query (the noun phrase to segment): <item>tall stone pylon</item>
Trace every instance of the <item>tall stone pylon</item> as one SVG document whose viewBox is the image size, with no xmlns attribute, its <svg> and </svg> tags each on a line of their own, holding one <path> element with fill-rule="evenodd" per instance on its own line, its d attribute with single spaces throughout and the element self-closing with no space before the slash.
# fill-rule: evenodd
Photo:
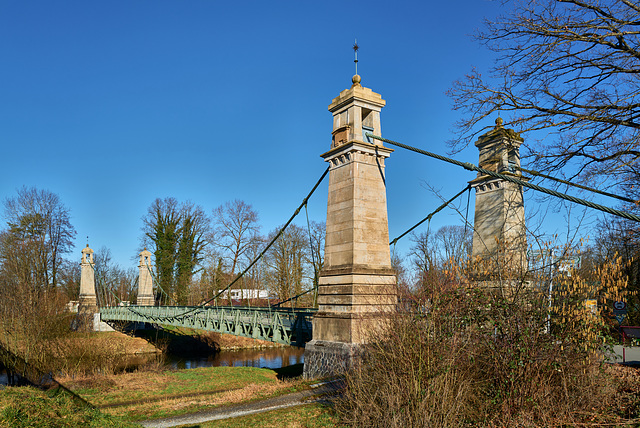
<svg viewBox="0 0 640 428">
<path fill-rule="evenodd" d="M 81 269 L 80 294 L 79 297 L 79 311 L 93 314 L 93 313 L 97 312 L 97 307 L 95 281 L 94 258 L 94 252 L 88 245 L 82 250 Z"/>
<path fill-rule="evenodd" d="M 98 311 L 97 305 L 95 281 L 94 258 L 94 252 L 88 245 L 82 250 L 81 269 L 80 289 L 78 311 L 78 329 L 86 331 L 91 331 L 94 327 L 94 319 L 95 315 Z"/>
<path fill-rule="evenodd" d="M 472 256 L 476 263 L 476 279 L 490 279 L 498 274 L 503 278 L 521 277 L 526 271 L 527 265 L 526 252 L 527 248 L 523 191 L 520 185 L 484 174 L 478 172 L 478 176 L 469 183 L 476 190 L 474 228 Z M 524 140 L 513 129 L 504 129 L 502 118 L 497 118 L 495 128 L 479 137 L 475 145 L 479 150 L 479 167 L 526 181 L 521 172 L 519 149 Z"/>
<path fill-rule="evenodd" d="M 138 286 L 137 305 L 142 306 L 153 306 L 155 302 L 153 291 L 153 279 L 152 275 L 153 267 L 151 264 L 151 257 L 152 253 L 145 248 L 140 254 L 139 271 Z"/>
<path fill-rule="evenodd" d="M 318 297 L 319 310 L 313 319 L 313 340 L 306 344 L 304 375 L 308 379 L 338 374 L 351 365 L 361 345 L 367 341 L 368 334 L 381 324 L 397 306 L 396 276 L 391 266 L 387 213 L 384 162 L 393 150 L 385 147 L 377 140 L 369 141 L 364 135 L 367 131 L 381 136 L 380 112 L 385 103 L 380 94 L 360 85 L 361 77 L 356 74 L 349 89 L 344 90 L 333 100 L 328 109 L 333 115 L 333 136 L 330 150 L 321 155 L 330 166 L 324 265 L 320 274 Z"/>
</svg>

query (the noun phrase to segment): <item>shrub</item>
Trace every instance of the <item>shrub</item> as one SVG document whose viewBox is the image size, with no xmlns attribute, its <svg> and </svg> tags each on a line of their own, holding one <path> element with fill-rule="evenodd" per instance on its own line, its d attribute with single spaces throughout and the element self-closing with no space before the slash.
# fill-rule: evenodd
<svg viewBox="0 0 640 428">
<path fill-rule="evenodd" d="M 421 290 L 404 299 L 405 309 L 387 321 L 385 328 L 373 334 L 357 364 L 346 375 L 347 389 L 336 406 L 344 422 L 352 426 L 382 427 L 487 426 L 554 426 L 579 423 L 594 416 L 612 402 L 615 385 L 602 368 L 606 326 L 602 316 L 585 305 L 585 298 L 620 299 L 625 287 L 616 260 L 606 269 L 602 269 L 597 287 L 575 274 L 556 279 L 558 294 L 551 304 L 544 283 L 519 280 L 493 281 L 491 287 L 467 281 L 459 269 L 439 277 L 437 283 L 425 284 Z"/>
</svg>

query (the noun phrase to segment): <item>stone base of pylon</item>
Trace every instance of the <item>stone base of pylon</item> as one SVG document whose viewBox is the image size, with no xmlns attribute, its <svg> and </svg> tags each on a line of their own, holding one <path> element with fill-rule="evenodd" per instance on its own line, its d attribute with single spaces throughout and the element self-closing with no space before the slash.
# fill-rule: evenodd
<svg viewBox="0 0 640 428">
<path fill-rule="evenodd" d="M 357 362 L 361 353 L 361 345 L 352 343 L 336 342 L 317 340 L 312 340 L 306 344 L 304 358 L 305 358 L 303 374 L 305 379 L 314 379 L 338 376 L 343 374 Z"/>
<path fill-rule="evenodd" d="M 154 296 L 150 295 L 146 296 L 138 296 L 137 299 L 136 304 L 139 306 L 153 306 L 155 305 L 155 301 Z"/>
</svg>

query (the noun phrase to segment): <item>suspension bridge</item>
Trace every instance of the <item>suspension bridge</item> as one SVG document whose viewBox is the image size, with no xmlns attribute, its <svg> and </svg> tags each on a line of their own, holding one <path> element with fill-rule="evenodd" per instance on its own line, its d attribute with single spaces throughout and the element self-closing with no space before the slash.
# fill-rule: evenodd
<svg viewBox="0 0 640 428">
<path fill-rule="evenodd" d="M 305 346 L 305 377 L 315 377 L 330 374 L 348 365 L 360 344 L 366 341 L 365 329 L 370 328 L 374 318 L 388 316 L 397 308 L 396 279 L 391 267 L 389 246 L 423 223 L 467 191 L 476 190 L 475 222 L 464 221 L 474 230 L 473 257 L 485 257 L 497 251 L 496 242 L 500 239 L 512 242 L 511 251 L 525 256 L 526 250 L 523 187 L 631 220 L 640 221 L 638 216 L 530 183 L 523 173 L 574 185 L 520 167 L 519 152 L 522 137 L 496 120 L 496 127 L 480 137 L 476 145 L 479 150 L 479 166 L 421 150 L 380 136 L 380 111 L 385 104 L 380 95 L 360 85 L 360 75 L 352 78 L 353 85 L 332 101 L 329 110 L 334 116 L 331 149 L 322 156 L 329 166 L 290 218 L 263 250 L 230 284 L 202 304 L 195 306 L 157 305 L 155 296 L 162 292 L 154 282 L 150 251 L 143 251 L 140 258 L 137 305 L 125 305 L 109 298 L 107 290 L 97 286 L 92 249 L 83 249 L 80 306 L 80 314 L 99 313 L 102 320 L 111 323 L 138 323 L 191 328 L 264 340 L 290 345 Z M 219 306 L 217 302 L 222 294 L 229 291 L 264 255 L 307 204 L 309 199 L 328 175 L 329 179 L 325 259 L 316 290 L 318 308 L 295 308 L 296 295 L 291 299 L 289 307 L 276 306 L 258 307 Z M 390 241 L 388 231 L 383 162 L 394 152 L 383 143 L 453 164 L 478 174 L 461 191 L 400 236 Z M 620 199 L 625 198 L 592 189 L 586 189 Z"/>
</svg>

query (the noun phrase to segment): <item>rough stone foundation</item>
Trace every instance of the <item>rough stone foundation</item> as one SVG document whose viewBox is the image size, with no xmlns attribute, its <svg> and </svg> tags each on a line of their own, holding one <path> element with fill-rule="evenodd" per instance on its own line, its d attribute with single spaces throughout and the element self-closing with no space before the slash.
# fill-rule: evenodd
<svg viewBox="0 0 640 428">
<path fill-rule="evenodd" d="M 304 356 L 305 359 L 303 375 L 305 379 L 314 379 L 335 376 L 343 374 L 347 369 L 353 366 L 361 351 L 361 346 L 353 343 L 335 342 L 317 340 L 313 340 L 306 344 Z"/>
</svg>

